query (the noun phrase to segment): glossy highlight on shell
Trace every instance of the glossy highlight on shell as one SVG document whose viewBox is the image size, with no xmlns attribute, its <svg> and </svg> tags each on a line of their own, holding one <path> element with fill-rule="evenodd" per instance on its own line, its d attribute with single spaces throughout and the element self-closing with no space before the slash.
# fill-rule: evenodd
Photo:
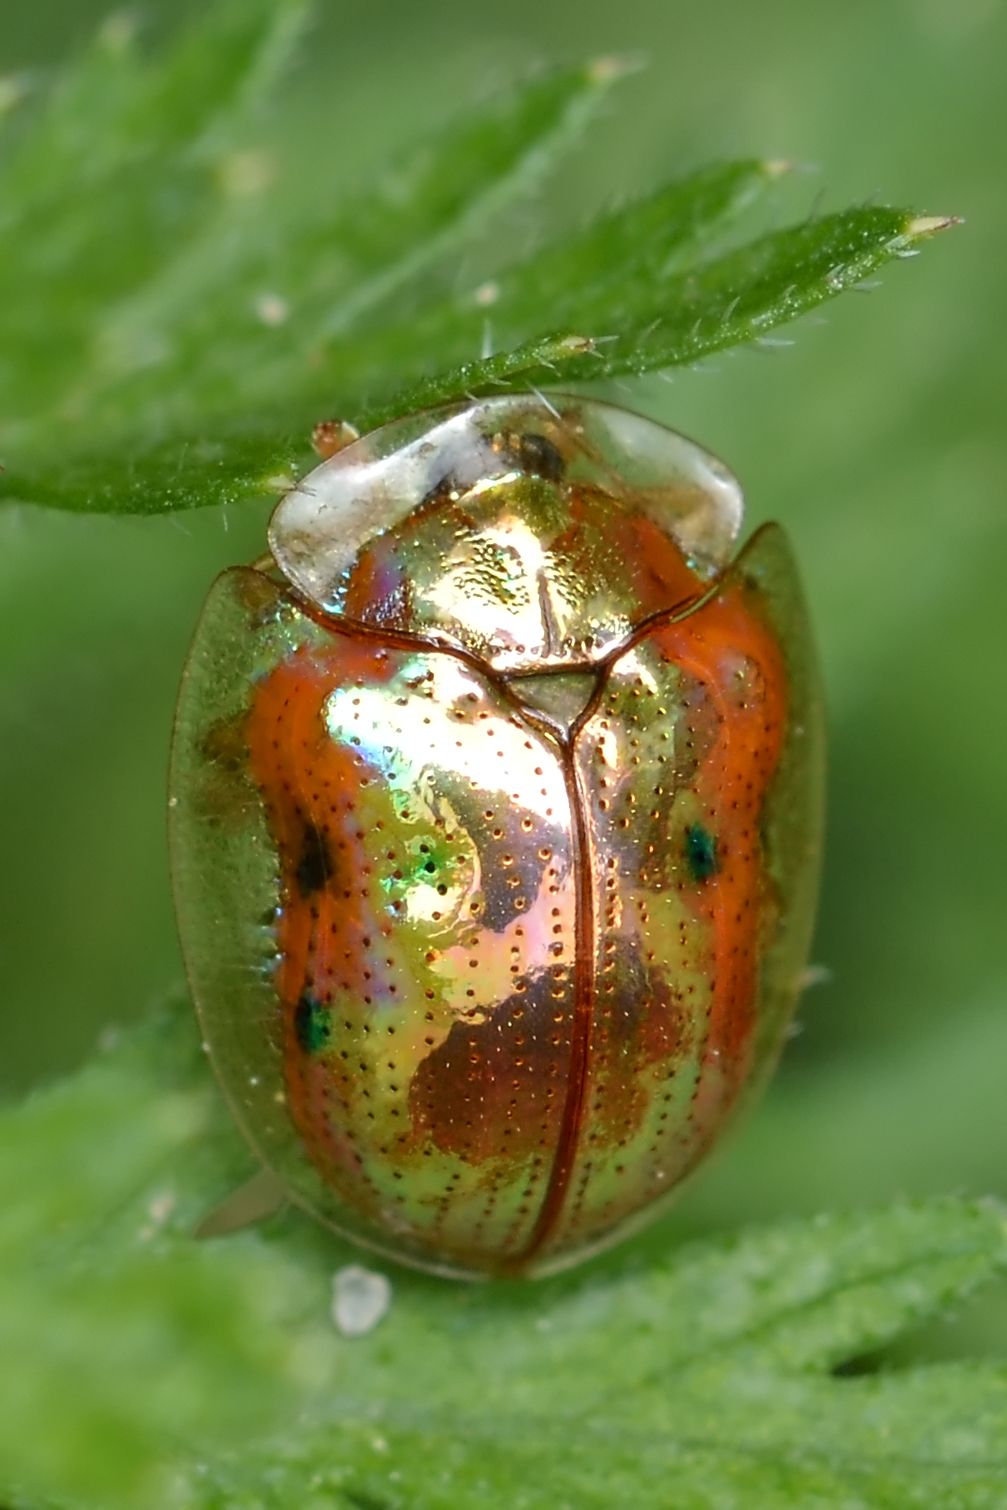
<svg viewBox="0 0 1007 1510">
<path fill-rule="evenodd" d="M 197 633 L 180 698 L 173 763 L 173 865 L 186 964 L 217 1073 L 249 1140 L 298 1201 L 356 1241 L 409 1263 L 461 1277 L 546 1273 L 576 1261 L 631 1229 L 691 1170 L 778 1054 L 805 960 L 814 908 L 822 805 L 821 714 L 813 651 L 799 586 L 782 531 L 765 525 L 732 562 L 742 494 L 725 468 L 692 442 L 634 414 L 586 399 L 518 395 L 463 403 L 411 416 L 355 441 L 311 472 L 278 506 L 269 533 L 274 569 L 233 568 L 215 583 Z"/>
</svg>

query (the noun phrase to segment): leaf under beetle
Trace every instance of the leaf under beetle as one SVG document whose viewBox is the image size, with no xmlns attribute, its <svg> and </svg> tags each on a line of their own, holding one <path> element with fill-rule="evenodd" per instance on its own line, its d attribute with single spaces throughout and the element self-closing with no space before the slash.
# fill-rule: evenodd
<svg viewBox="0 0 1007 1510">
<path fill-rule="evenodd" d="M 940 1199 L 783 1225 L 667 1253 L 656 1235 L 575 1275 L 530 1285 L 457 1286 L 395 1269 L 391 1311 L 366 1337 L 340 1338 L 329 1317 L 331 1273 L 361 1256 L 292 1213 L 240 1235 L 197 1243 L 192 1227 L 248 1166 L 211 1084 L 184 1002 L 173 1017 L 135 1033 L 75 1076 L 0 1115 L 0 1493 L 19 1506 L 265 1506 L 285 1510 L 311 1503 L 506 1507 L 715 1506 L 728 1500 L 738 1510 L 839 1503 L 988 1505 L 1007 1487 L 1007 1370 L 985 1362 L 847 1375 L 844 1366 L 947 1307 L 1007 1264 L 1007 1223 L 996 1204 Z"/>
<path fill-rule="evenodd" d="M 304 0 L 219 0 L 158 60 L 141 56 L 125 23 L 114 20 L 36 111 L 0 168 L 0 464 L 0 496 L 72 509 L 148 513 L 237 500 L 275 488 L 310 460 L 306 441 L 316 420 L 338 413 L 365 423 L 466 392 L 583 381 L 666 368 L 757 337 L 848 287 L 941 225 L 895 210 L 863 209 L 823 218 L 718 253 L 716 235 L 777 176 L 782 165 L 743 161 L 701 169 L 522 259 L 506 234 L 491 276 L 474 288 L 458 282 L 460 260 L 511 203 L 555 165 L 623 69 L 610 61 L 552 71 L 472 107 L 351 193 L 319 191 L 303 203 L 271 183 L 277 167 L 258 144 L 255 121 L 304 18 Z"/>
</svg>

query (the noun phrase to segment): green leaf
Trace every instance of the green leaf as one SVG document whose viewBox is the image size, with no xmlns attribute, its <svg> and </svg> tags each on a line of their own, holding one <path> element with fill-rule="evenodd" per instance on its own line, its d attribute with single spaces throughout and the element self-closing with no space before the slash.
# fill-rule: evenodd
<svg viewBox="0 0 1007 1510">
<path fill-rule="evenodd" d="M 113 18 L 40 109 L 35 124 L 5 166 L 0 215 L 0 341 L 0 399 L 7 418 L 68 405 L 86 370 L 102 310 L 157 274 L 169 245 L 176 244 L 197 226 L 220 191 L 215 179 L 285 64 L 306 10 L 302 0 L 232 0 L 213 6 L 199 26 L 154 64 L 139 56 L 129 21 Z"/>
<path fill-rule="evenodd" d="M 331 184 L 324 154 L 302 193 L 262 143 L 262 109 L 305 16 L 303 0 L 218 0 L 158 59 L 141 56 L 125 23 L 113 21 L 36 110 L 0 168 L 0 495 L 72 509 L 149 512 L 234 501 L 277 487 L 310 462 L 307 439 L 316 420 L 337 412 L 366 423 L 465 392 L 584 382 L 667 368 L 764 334 L 854 284 L 946 223 L 875 207 L 828 216 L 730 248 L 723 240 L 739 213 L 767 189 L 785 165 L 743 161 L 700 169 L 527 255 L 521 230 L 505 212 L 544 179 L 624 69 L 611 61 L 545 72 L 462 113 L 351 193 Z"/>
<path fill-rule="evenodd" d="M 226 205 L 200 240 L 166 266 L 161 277 L 139 296 L 112 313 L 104 334 L 105 360 L 94 374 L 95 401 L 117 407 L 124 401 L 142 419 L 144 404 L 173 387 L 176 418 L 190 423 L 206 412 L 230 415 L 276 407 L 276 394 L 306 395 L 313 382 L 321 400 L 331 391 L 332 375 L 319 354 L 336 333 L 353 328 L 408 283 L 437 286 L 472 233 L 535 184 L 582 129 L 619 72 L 613 64 L 552 71 L 529 79 L 522 87 L 482 103 L 378 174 L 374 183 L 331 200 L 323 190 L 279 221 L 263 214 L 261 204 Z M 147 393 L 145 374 L 151 351 L 158 354 Z"/>
<path fill-rule="evenodd" d="M 863 281 L 894 257 L 911 254 L 917 243 L 953 222 L 890 209 L 866 208 L 825 216 L 764 237 L 717 257 L 683 265 L 675 255 L 695 240 L 673 214 L 638 237 L 623 233 L 655 206 L 653 201 L 602 223 L 577 241 L 518 269 L 502 286 L 498 308 L 502 342 L 500 354 L 422 381 L 397 394 L 371 421 L 463 392 L 590 381 L 684 365 L 723 349 L 751 341 Z M 520 337 L 535 321 L 542 287 L 550 289 L 551 328 L 527 341 Z M 444 310 L 432 314 L 430 335 L 445 337 L 452 317 Z M 688 181 L 675 187 L 684 199 L 694 186 Z M 595 277 L 581 278 L 586 266 Z M 462 327 L 471 336 L 471 318 Z"/>
<path fill-rule="evenodd" d="M 1005 1213 L 994 1204 L 937 1199 L 849 1217 L 820 1217 L 668 1253 L 659 1233 L 577 1275 L 536 1284 L 457 1286 L 394 1269 L 392 1310 L 369 1336 L 341 1338 L 328 1315 L 331 1272 L 361 1257 L 293 1213 L 233 1237 L 196 1242 L 193 1226 L 251 1167 L 218 1101 L 185 1007 L 122 1042 L 76 1076 L 0 1116 L 0 1493 L 23 1510 L 41 1506 L 357 1506 L 488 1507 L 732 1506 L 739 1510 L 838 1504 L 988 1506 L 1007 1490 L 1007 1370 L 972 1361 L 870 1373 L 844 1367 L 954 1303 L 1007 1264 Z"/>
<path fill-rule="evenodd" d="M 6 467 L 0 495 L 65 506 L 151 512 L 261 491 L 263 477 L 283 472 L 306 445 L 309 382 L 322 394 L 332 381 L 311 354 L 324 332 L 347 325 L 438 262 L 449 265 L 458 245 L 514 198 L 529 190 L 582 128 L 621 70 L 609 62 L 540 74 L 508 94 L 483 102 L 385 170 L 367 188 L 333 202 L 322 183 L 306 203 L 272 203 L 269 154 L 240 148 L 240 128 L 304 10 L 292 0 L 258 0 L 252 7 L 217 6 L 157 65 L 138 60 L 127 33 L 108 29 L 48 103 L 33 133 L 7 166 L 6 198 L 22 210 L 0 221 L 0 285 L 3 289 L 0 446 Z M 209 58 L 220 78 L 207 77 Z"/>
</svg>

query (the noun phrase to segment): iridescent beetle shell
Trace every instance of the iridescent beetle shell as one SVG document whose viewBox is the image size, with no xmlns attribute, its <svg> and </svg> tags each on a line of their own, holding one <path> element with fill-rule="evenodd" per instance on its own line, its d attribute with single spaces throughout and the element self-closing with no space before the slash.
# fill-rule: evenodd
<svg viewBox="0 0 1007 1510">
<path fill-rule="evenodd" d="M 627 1231 L 691 1170 L 777 1055 L 797 991 L 813 922 L 822 808 L 822 727 L 814 658 L 800 589 L 782 530 L 767 524 L 730 560 L 743 509 L 738 484 L 710 454 L 664 427 L 599 401 L 517 395 L 443 407 L 387 424 L 317 467 L 280 502 L 269 530 L 274 569 L 233 568 L 216 581 L 198 629 L 181 692 L 173 760 L 173 851 L 179 918 L 190 978 L 217 1073 L 249 1141 L 297 1201 L 350 1238 L 408 1263 L 459 1276 L 546 1273 L 574 1262 Z"/>
</svg>

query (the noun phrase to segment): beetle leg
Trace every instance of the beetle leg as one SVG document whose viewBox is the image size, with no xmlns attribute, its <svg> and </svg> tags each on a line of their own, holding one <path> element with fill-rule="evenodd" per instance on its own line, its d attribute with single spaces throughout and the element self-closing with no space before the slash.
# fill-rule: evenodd
<svg viewBox="0 0 1007 1510">
<path fill-rule="evenodd" d="M 270 1168 L 262 1167 L 258 1172 L 204 1216 L 195 1229 L 194 1236 L 199 1239 L 221 1236 L 258 1222 L 278 1212 L 286 1202 L 287 1192 L 283 1182 Z"/>
<path fill-rule="evenodd" d="M 349 422 L 336 419 L 323 420 L 315 425 L 312 435 L 312 447 L 323 460 L 327 460 L 361 437 L 360 432 Z"/>
</svg>

